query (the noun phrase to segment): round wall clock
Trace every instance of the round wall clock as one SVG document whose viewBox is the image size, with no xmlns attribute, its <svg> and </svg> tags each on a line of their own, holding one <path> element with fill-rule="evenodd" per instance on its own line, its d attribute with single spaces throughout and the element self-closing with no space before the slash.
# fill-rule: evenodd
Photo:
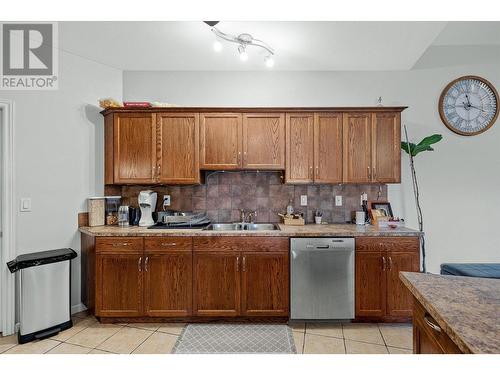
<svg viewBox="0 0 500 375">
<path fill-rule="evenodd" d="M 443 122 L 449 129 L 458 134 L 468 136 L 480 134 L 485 131 L 493 125 L 497 118 L 499 113 L 498 103 L 499 99 L 497 91 L 491 83 L 481 77 L 473 76 L 465 76 L 456 79 L 447 85 L 440 96 L 439 103 L 439 110 L 440 116 Z"/>
</svg>

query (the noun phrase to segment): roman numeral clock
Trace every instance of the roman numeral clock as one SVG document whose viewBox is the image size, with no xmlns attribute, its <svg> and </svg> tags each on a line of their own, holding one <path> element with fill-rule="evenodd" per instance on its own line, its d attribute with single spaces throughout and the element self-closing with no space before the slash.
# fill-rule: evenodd
<svg viewBox="0 0 500 375">
<path fill-rule="evenodd" d="M 493 85 L 485 79 L 475 76 L 465 76 L 456 79 L 447 85 L 440 96 L 439 103 L 439 110 L 440 116 L 444 124 L 452 131 L 461 135 L 470 136 L 479 134 L 490 128 L 495 122 L 499 114 L 498 101 L 499 100 L 498 93 Z"/>
</svg>

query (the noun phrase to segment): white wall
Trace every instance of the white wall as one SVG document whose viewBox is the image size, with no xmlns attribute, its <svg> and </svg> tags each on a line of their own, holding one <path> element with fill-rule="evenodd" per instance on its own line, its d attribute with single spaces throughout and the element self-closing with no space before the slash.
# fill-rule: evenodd
<svg viewBox="0 0 500 375">
<path fill-rule="evenodd" d="M 378 96 L 382 96 L 385 105 L 406 105 L 410 107 L 403 114 L 403 123 L 407 125 L 411 139 L 419 140 L 423 137 L 435 133 L 442 133 L 445 139 L 435 146 L 436 152 L 417 155 L 416 166 L 421 188 L 421 199 L 424 214 L 428 256 L 428 271 L 437 273 L 442 262 L 500 262 L 500 233 L 497 229 L 497 224 L 500 220 L 500 154 L 497 149 L 500 142 L 500 121 L 485 133 L 472 137 L 462 137 L 450 132 L 441 122 L 437 108 L 438 99 L 443 87 L 453 79 L 462 75 L 471 74 L 483 76 L 500 89 L 500 72 L 497 65 L 481 66 L 469 66 L 400 72 L 124 72 L 123 91 L 124 100 L 159 100 L 190 106 L 356 106 L 374 105 Z M 416 214 L 406 154 L 402 156 L 402 184 L 389 187 L 389 195 L 396 214 L 406 218 L 409 227 L 417 227 Z"/>
<path fill-rule="evenodd" d="M 21 197 L 32 197 L 32 212 L 19 212 L 17 218 L 17 254 L 67 247 L 71 247 L 80 253 L 80 238 L 77 227 L 77 212 L 86 211 L 86 197 L 103 194 L 103 129 L 102 118 L 96 105 L 99 98 L 112 96 L 121 100 L 122 90 L 122 72 L 118 70 L 69 54 L 60 52 L 59 59 L 59 89 L 54 91 L 0 91 L 0 98 L 13 100 L 15 104 L 15 136 L 16 200 L 18 204 Z M 80 256 L 73 262 L 72 273 L 72 306 L 80 305 Z"/>
</svg>

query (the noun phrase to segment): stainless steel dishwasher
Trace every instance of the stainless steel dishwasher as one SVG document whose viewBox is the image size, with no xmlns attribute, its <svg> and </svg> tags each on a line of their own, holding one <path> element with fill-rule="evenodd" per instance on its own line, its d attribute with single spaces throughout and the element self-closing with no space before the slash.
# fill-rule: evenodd
<svg viewBox="0 0 500 375">
<path fill-rule="evenodd" d="M 291 259 L 290 263 L 291 271 L 291 320 L 317 320 L 354 319 L 354 269 L 355 250 L 353 238 L 291 238 L 290 242 Z"/>
</svg>

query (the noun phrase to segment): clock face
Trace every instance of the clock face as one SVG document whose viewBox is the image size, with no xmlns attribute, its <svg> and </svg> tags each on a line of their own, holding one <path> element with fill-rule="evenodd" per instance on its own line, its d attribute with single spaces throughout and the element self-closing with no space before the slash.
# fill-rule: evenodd
<svg viewBox="0 0 500 375">
<path fill-rule="evenodd" d="M 475 135 L 483 132 L 493 125 L 498 115 L 498 94 L 495 89 L 489 82 L 482 78 L 473 76 L 467 76 L 456 79 L 446 87 L 441 95 L 439 103 L 439 110 L 441 118 L 445 125 L 451 130 L 462 135 Z"/>
</svg>

